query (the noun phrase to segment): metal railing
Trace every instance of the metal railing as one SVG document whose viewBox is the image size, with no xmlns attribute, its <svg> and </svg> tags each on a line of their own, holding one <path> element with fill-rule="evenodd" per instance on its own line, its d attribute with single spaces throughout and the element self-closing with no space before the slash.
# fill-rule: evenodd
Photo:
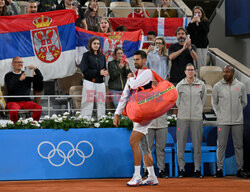
<svg viewBox="0 0 250 192">
<path fill-rule="evenodd" d="M 99 7 L 99 11 L 101 9 L 105 9 L 105 15 L 106 17 L 110 17 L 110 13 L 114 10 L 131 10 L 132 12 L 132 17 L 134 17 L 135 9 L 143 9 L 140 7 Z M 160 11 L 163 10 L 168 10 L 173 9 L 181 11 L 183 13 L 183 17 L 186 17 L 186 10 L 185 8 L 183 9 L 179 7 L 169 7 L 165 8 L 159 7 L 161 8 L 157 7 L 144 7 L 145 10 L 157 10 L 158 12 L 158 17 L 160 17 Z M 129 12 L 128 14 L 130 14 Z"/>
<path fill-rule="evenodd" d="M 41 98 L 42 102 L 41 107 L 42 105 L 42 112 L 46 112 L 46 113 L 42 115 L 47 115 L 51 116 L 52 114 L 52 112 L 66 112 L 66 111 L 72 114 L 77 111 L 81 111 L 81 108 L 75 108 L 72 102 L 74 102 L 74 98 L 80 99 L 81 101 L 82 95 L 28 95 L 26 96 L 0 96 L 1 99 L 1 97 L 5 98 L 5 101 L 8 98 L 32 98 L 30 99 L 37 98 L 35 97 Z M 21 109 L 17 111 L 23 112 L 34 111 L 41 111 L 38 109 Z M 106 95 L 106 103 L 108 102 L 112 103 L 112 100 L 107 98 L 112 97 L 117 97 L 117 95 Z M 16 111 L 16 110 L 1 109 L 0 111 L 3 112 Z M 106 111 L 115 111 L 115 108 L 106 108 Z M 64 104 L 60 104 L 60 101 L 57 100 L 64 99 Z M 212 107 L 204 107 L 204 109 L 212 110 Z M 55 108 L 59 106 L 63 107 L 67 107 L 65 108 Z M 207 96 L 211 96 L 213 94 L 207 94 Z M 174 107 L 173 107 L 172 109 L 178 109 Z M 95 111 L 98 109 L 92 109 Z M 47 102 L 45 101 L 44 103 L 44 100 L 47 100 Z M 68 105 L 69 103 L 70 105 L 70 106 Z"/>
</svg>

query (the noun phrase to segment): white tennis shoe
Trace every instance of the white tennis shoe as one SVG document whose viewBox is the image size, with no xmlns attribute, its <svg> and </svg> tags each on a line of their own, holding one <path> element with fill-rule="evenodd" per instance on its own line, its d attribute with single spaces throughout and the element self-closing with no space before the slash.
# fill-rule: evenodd
<svg viewBox="0 0 250 192">
<path fill-rule="evenodd" d="M 142 182 L 142 178 L 141 175 L 133 175 L 132 179 L 128 182 L 127 181 L 127 186 L 140 186 L 138 185 Z"/>
</svg>

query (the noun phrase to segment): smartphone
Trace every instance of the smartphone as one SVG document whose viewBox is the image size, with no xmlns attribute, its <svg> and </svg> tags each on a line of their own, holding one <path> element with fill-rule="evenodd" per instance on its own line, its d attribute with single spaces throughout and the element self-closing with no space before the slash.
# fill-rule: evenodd
<svg viewBox="0 0 250 192">
<path fill-rule="evenodd" d="M 154 51 L 158 52 L 159 51 L 159 47 L 158 46 L 154 46 Z"/>
<path fill-rule="evenodd" d="M 126 63 L 126 58 L 127 58 L 125 54 L 123 55 L 121 61 L 122 59 L 122 63 Z"/>
<path fill-rule="evenodd" d="M 29 68 L 30 67 L 25 66 L 25 73 L 26 77 L 33 77 L 34 75 L 34 70 Z"/>
</svg>

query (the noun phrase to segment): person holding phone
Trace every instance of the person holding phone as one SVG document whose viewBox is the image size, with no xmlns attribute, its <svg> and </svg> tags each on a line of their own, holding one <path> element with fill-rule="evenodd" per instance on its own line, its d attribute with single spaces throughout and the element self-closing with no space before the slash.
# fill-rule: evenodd
<svg viewBox="0 0 250 192">
<path fill-rule="evenodd" d="M 209 40 L 208 39 L 209 27 L 209 23 L 204 11 L 201 6 L 195 6 L 192 11 L 192 14 L 191 21 L 188 25 L 187 29 L 188 35 L 189 33 L 193 44 L 197 47 L 197 52 L 198 58 L 197 63 L 198 73 L 199 71 L 201 66 L 206 66 L 206 62 L 208 49 Z"/>
<path fill-rule="evenodd" d="M 4 79 L 6 87 L 7 87 L 8 96 L 21 96 L 21 95 L 25 96 L 30 95 L 31 85 L 33 82 L 33 88 L 35 89 L 34 84 L 38 85 L 42 88 L 43 81 L 43 77 L 39 69 L 32 65 L 27 67 L 31 70 L 32 76 L 27 76 L 25 72 L 23 71 L 22 70 L 23 66 L 23 62 L 21 58 L 17 56 L 13 58 L 12 63 L 13 71 L 10 72 L 6 74 Z M 33 112 L 32 116 L 34 120 L 39 121 L 41 114 L 42 107 L 38 104 L 33 102 L 29 97 L 12 97 L 7 99 L 7 109 L 9 110 L 10 118 L 13 122 L 17 122 L 18 120 L 18 111 L 21 109 L 27 109 L 32 111 Z"/>
<path fill-rule="evenodd" d="M 131 71 L 129 67 L 128 59 L 126 57 L 122 48 L 120 47 L 116 47 L 114 53 L 114 60 L 110 61 L 108 64 L 108 69 L 110 77 L 108 84 L 110 95 L 113 95 L 113 102 L 115 106 L 115 108 L 117 107 L 120 97 L 124 88 L 125 87 L 128 75 Z"/>
</svg>

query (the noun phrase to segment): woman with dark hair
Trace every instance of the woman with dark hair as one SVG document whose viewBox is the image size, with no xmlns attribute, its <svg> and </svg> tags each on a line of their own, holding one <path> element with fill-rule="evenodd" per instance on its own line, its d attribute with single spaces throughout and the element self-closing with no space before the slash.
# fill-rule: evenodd
<svg viewBox="0 0 250 192">
<path fill-rule="evenodd" d="M 100 21 L 99 27 L 98 28 L 98 32 L 103 33 L 108 33 L 113 31 L 111 27 L 110 20 L 109 22 L 108 18 L 102 18 Z"/>
<path fill-rule="evenodd" d="M 99 38 L 95 36 L 94 36 L 92 37 L 91 37 L 88 43 L 88 47 L 89 51 L 85 52 L 83 55 L 80 67 L 84 76 L 82 95 L 81 111 L 81 115 L 84 116 L 88 116 L 86 117 L 91 118 L 95 101 L 97 106 L 97 118 L 100 119 L 104 114 L 105 116 L 105 106 L 106 90 L 104 81 L 104 77 L 108 75 L 108 71 L 106 69 L 106 61 L 105 57 L 101 52 L 101 42 Z M 96 96 L 96 100 L 95 100 L 95 96 Z"/>
<path fill-rule="evenodd" d="M 192 11 L 192 13 L 191 22 L 188 24 L 187 31 L 190 36 L 193 45 L 194 44 L 197 48 L 198 59 L 197 63 L 198 71 L 199 72 L 201 66 L 206 66 L 206 62 L 208 49 L 209 40 L 208 42 L 209 24 L 209 23 L 204 11 L 201 6 L 195 6 Z"/>
<path fill-rule="evenodd" d="M 129 69 L 129 65 L 128 60 L 125 55 L 123 49 L 120 47 L 116 47 L 114 53 L 114 60 L 110 61 L 108 64 L 108 69 L 110 77 L 108 84 L 110 95 L 113 95 L 113 102 L 115 106 L 115 108 L 117 107 L 119 100 L 126 83 L 128 75 L 132 71 Z"/>
<path fill-rule="evenodd" d="M 0 0 L 0 16 L 7 16 L 14 15 L 18 15 L 20 11 L 18 8 L 19 8 L 16 2 L 12 0 Z"/>
<path fill-rule="evenodd" d="M 99 8 L 97 2 L 94 0 L 90 0 L 92 1 L 89 1 L 88 7 L 85 12 L 84 15 L 87 26 L 87 28 L 88 30 L 97 32 L 98 30 L 99 23 L 101 19 L 101 16 L 98 15 L 98 10 Z"/>
</svg>

